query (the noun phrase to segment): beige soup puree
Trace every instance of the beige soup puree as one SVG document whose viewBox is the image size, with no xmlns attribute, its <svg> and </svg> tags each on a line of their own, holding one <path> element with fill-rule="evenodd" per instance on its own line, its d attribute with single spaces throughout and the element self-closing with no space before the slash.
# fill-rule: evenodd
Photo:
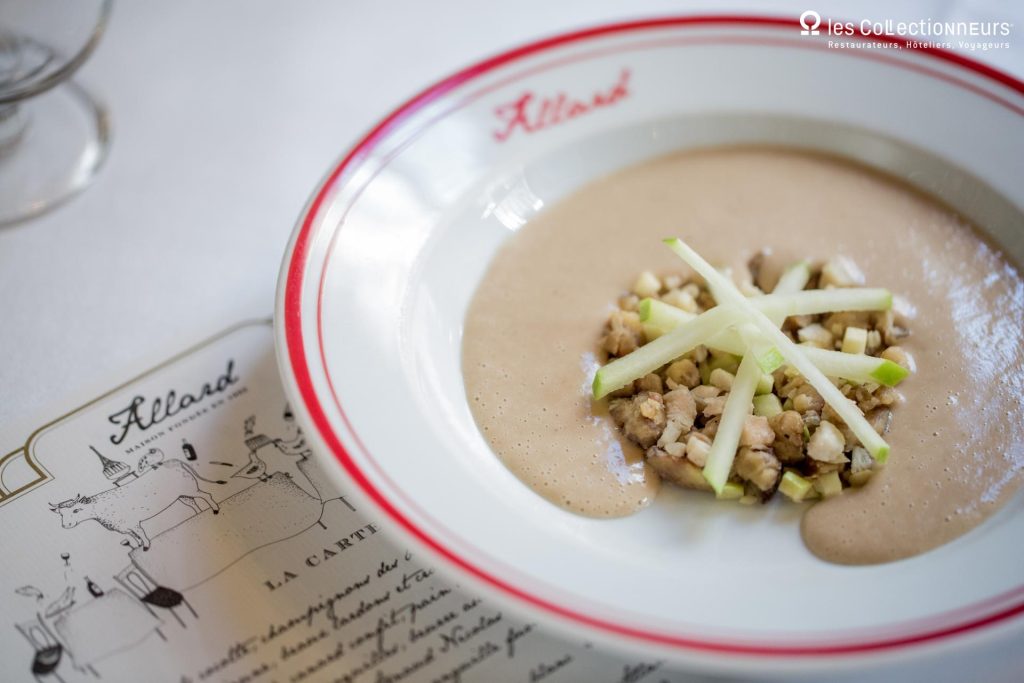
<svg viewBox="0 0 1024 683">
<path fill-rule="evenodd" d="M 841 563 L 877 563 L 914 555 L 954 539 L 982 522 L 1016 491 L 1022 482 L 1024 397 L 1024 288 L 1019 273 L 948 210 L 885 177 L 836 159 L 771 149 L 739 148 L 673 155 L 628 169 L 588 185 L 523 227 L 497 254 L 471 304 L 465 327 L 463 369 L 473 415 L 497 455 L 520 479 L 549 501 L 589 517 L 626 516 L 647 505 L 658 491 L 658 478 L 643 462 L 641 450 L 621 437 L 603 409 L 606 402 L 590 403 L 589 379 L 599 361 L 598 341 L 610 308 L 641 271 L 682 272 L 684 267 L 659 241 L 678 234 L 711 261 L 741 267 L 759 248 L 768 247 L 777 267 L 807 257 L 823 260 L 837 254 L 849 256 L 863 269 L 869 286 L 886 287 L 914 305 L 910 338 L 902 345 L 916 358 L 916 372 L 899 386 L 906 402 L 898 407 L 887 439 L 893 449 L 887 465 L 864 487 L 811 506 L 801 522 L 805 543 L 820 558 Z"/>
</svg>

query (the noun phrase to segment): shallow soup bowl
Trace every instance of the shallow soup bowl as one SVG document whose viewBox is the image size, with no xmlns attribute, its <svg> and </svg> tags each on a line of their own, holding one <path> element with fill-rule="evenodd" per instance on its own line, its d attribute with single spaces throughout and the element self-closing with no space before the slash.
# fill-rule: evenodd
<svg viewBox="0 0 1024 683">
<path fill-rule="evenodd" d="M 469 411 L 460 363 L 463 320 L 475 289 L 499 247 L 537 214 L 590 181 L 632 164 L 681 150 L 740 144 L 774 145 L 836 154 L 884 172 L 942 200 L 984 230 L 1018 264 L 1024 256 L 1024 88 L 1019 81 L 956 55 L 871 37 L 872 48 L 833 49 L 825 36 L 802 35 L 796 19 L 686 17 L 612 25 L 542 40 L 474 65 L 424 90 L 392 113 L 352 148 L 317 187 L 296 228 L 283 265 L 277 308 L 278 354 L 287 390 L 330 475 L 409 543 L 470 588 L 552 629 L 627 652 L 652 654 L 679 665 L 736 671 L 807 671 L 886 658 L 926 656 L 949 642 L 988 638 L 1024 628 L 1024 519 L 1019 496 L 985 524 L 950 544 L 902 562 L 856 567 L 827 564 L 810 555 L 800 539 L 797 506 L 724 507 L 704 497 L 664 491 L 650 508 L 626 519 L 586 519 L 551 505 L 515 478 L 493 454 Z M 765 591 L 757 576 L 788 576 L 805 596 L 823 596 L 820 608 L 795 601 L 791 591 Z"/>
</svg>

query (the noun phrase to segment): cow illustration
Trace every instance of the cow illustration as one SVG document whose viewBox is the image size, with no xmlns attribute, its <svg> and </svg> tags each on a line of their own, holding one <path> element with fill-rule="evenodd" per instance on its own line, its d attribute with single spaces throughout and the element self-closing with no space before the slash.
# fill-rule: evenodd
<svg viewBox="0 0 1024 683">
<path fill-rule="evenodd" d="M 224 485 L 226 481 L 213 481 L 200 476 L 191 466 L 178 459 L 171 459 L 153 466 L 147 474 L 119 487 L 112 488 L 90 496 L 79 496 L 56 504 L 50 503 L 50 509 L 60 515 L 63 529 L 71 529 L 83 521 L 93 519 L 106 528 L 126 536 L 129 546 L 133 548 L 142 547 L 144 551 L 150 548 L 150 540 L 141 525 L 142 521 L 152 518 L 179 500 L 190 506 L 197 514 L 202 511 L 196 500 L 202 498 L 217 515 L 219 506 L 210 494 L 200 489 L 198 481 Z"/>
</svg>

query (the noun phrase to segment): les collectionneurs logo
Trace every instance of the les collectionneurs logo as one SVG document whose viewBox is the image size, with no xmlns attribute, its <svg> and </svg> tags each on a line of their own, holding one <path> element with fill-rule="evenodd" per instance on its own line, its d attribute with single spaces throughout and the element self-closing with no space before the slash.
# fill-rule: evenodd
<svg viewBox="0 0 1024 683">
<path fill-rule="evenodd" d="M 829 36 L 828 47 L 839 49 L 859 48 L 872 49 L 892 49 L 929 47 L 975 51 L 984 51 L 1009 48 L 1014 26 L 1012 22 L 1002 21 L 941 21 L 926 19 L 907 21 L 864 19 L 858 22 L 823 19 L 817 11 L 810 9 L 803 12 L 798 19 L 801 36 L 818 36 L 822 34 Z M 873 39 L 899 37 L 906 44 Z"/>
</svg>

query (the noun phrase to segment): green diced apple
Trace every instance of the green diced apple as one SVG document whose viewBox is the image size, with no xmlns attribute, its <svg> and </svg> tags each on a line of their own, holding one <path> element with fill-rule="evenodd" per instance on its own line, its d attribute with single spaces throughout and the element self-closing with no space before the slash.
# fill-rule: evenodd
<svg viewBox="0 0 1024 683">
<path fill-rule="evenodd" d="M 754 415 L 770 418 L 783 412 L 781 403 L 778 397 L 771 393 L 755 396 L 753 400 Z"/>
<path fill-rule="evenodd" d="M 715 349 L 709 349 L 709 358 L 708 363 L 711 370 L 720 368 L 735 375 L 741 362 L 741 356 Z"/>
<path fill-rule="evenodd" d="M 739 500 L 744 494 L 744 489 L 742 485 L 734 482 L 727 482 L 722 488 L 721 492 L 716 494 L 716 498 L 723 500 Z"/>
<path fill-rule="evenodd" d="M 812 482 L 793 471 L 789 470 L 784 473 L 780 482 L 778 490 L 784 495 L 794 502 L 801 502 L 805 500 L 813 489 Z"/>
<path fill-rule="evenodd" d="M 820 493 L 823 498 L 828 498 L 842 493 L 842 483 L 838 472 L 831 472 L 826 474 L 818 476 L 813 482 L 814 488 Z"/>
<path fill-rule="evenodd" d="M 842 353 L 855 354 L 863 354 L 866 350 L 868 333 L 867 329 L 851 326 L 846 328 L 841 348 Z"/>
</svg>

